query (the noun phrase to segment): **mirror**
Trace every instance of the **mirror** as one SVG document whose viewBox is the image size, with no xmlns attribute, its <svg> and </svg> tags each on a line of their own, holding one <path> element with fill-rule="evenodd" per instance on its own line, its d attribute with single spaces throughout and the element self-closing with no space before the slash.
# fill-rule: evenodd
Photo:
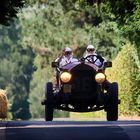
<svg viewBox="0 0 140 140">
<path fill-rule="evenodd" d="M 59 62 L 52 62 L 52 67 L 54 68 L 59 67 Z"/>
<path fill-rule="evenodd" d="M 104 66 L 107 67 L 112 67 L 112 62 L 110 61 L 108 61 L 104 63 Z"/>
</svg>

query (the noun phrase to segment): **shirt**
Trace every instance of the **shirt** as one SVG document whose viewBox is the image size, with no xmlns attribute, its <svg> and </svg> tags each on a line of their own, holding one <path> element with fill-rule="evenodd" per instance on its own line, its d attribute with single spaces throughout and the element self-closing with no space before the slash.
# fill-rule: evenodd
<svg viewBox="0 0 140 140">
<path fill-rule="evenodd" d="M 98 58 L 96 56 L 98 55 L 95 53 L 94 54 L 87 54 L 84 56 L 85 59 L 87 56 L 89 56 L 87 59 L 87 60 L 85 60 L 86 62 L 93 62 L 95 65 L 99 67 L 102 68 L 105 61 L 105 59 L 103 58 L 104 61 L 102 63 L 101 60 Z M 92 55 L 94 55 L 93 57 Z M 91 55 L 91 56 L 90 56 Z M 89 61 L 88 61 L 89 60 Z"/>
<path fill-rule="evenodd" d="M 59 65 L 61 67 L 67 64 L 78 61 L 78 59 L 72 57 L 68 58 L 67 57 L 63 57 L 60 62 Z"/>
</svg>

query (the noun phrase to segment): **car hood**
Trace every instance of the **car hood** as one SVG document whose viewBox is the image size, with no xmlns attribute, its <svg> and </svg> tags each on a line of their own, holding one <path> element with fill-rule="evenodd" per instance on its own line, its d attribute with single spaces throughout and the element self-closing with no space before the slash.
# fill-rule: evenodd
<svg viewBox="0 0 140 140">
<path fill-rule="evenodd" d="M 89 66 L 95 70 L 96 71 L 98 71 L 99 68 L 94 64 L 86 62 L 78 62 L 80 61 L 76 62 L 69 63 L 62 67 L 63 70 L 67 70 L 70 71 L 75 67 L 79 66 L 80 65 L 85 65 Z"/>
</svg>

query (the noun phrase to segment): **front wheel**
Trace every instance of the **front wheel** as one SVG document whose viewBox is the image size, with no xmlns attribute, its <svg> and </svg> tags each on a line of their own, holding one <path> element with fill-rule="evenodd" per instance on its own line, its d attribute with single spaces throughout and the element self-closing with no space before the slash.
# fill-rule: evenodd
<svg viewBox="0 0 140 140">
<path fill-rule="evenodd" d="M 45 120 L 48 121 L 52 121 L 53 120 L 53 116 L 54 108 L 53 109 L 54 105 L 54 101 L 53 88 L 53 84 L 50 82 L 48 82 L 45 87 L 45 96 L 46 100 L 45 107 Z"/>
<path fill-rule="evenodd" d="M 111 83 L 110 87 L 109 85 L 109 90 L 108 91 L 109 97 L 107 105 L 107 120 L 110 121 L 117 121 L 118 119 L 118 83 L 114 82 L 115 83 Z"/>
</svg>

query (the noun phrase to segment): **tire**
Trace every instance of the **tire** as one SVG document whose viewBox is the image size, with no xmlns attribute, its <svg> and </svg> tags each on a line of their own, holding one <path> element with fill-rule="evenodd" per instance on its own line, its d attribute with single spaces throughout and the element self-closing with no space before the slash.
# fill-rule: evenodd
<svg viewBox="0 0 140 140">
<path fill-rule="evenodd" d="M 111 83 L 111 85 L 109 87 L 109 94 L 108 92 L 109 96 L 109 97 L 107 105 L 107 120 L 110 121 L 117 121 L 118 119 L 118 83 L 114 82 L 115 83 Z"/>
<path fill-rule="evenodd" d="M 45 120 L 48 121 L 52 121 L 53 120 L 53 116 L 54 108 L 53 109 L 54 105 L 54 101 L 53 90 L 53 84 L 50 82 L 49 81 L 46 85 L 45 90 L 45 96 L 46 100 L 45 107 Z"/>
</svg>

